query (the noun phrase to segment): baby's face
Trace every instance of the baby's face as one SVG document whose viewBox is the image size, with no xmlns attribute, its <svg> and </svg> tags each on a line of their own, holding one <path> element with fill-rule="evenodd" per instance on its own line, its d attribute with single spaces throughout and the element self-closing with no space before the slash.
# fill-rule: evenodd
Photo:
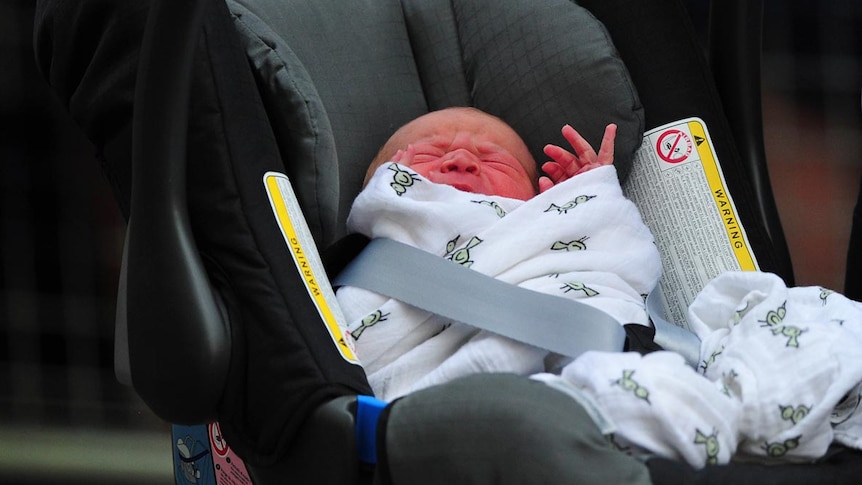
<svg viewBox="0 0 862 485">
<path fill-rule="evenodd" d="M 396 132 L 387 143 L 381 153 L 383 161 L 392 160 L 409 167 L 432 182 L 449 185 L 463 191 L 526 200 L 535 195 L 536 170 L 534 161 L 522 139 L 507 124 L 496 118 L 476 110 L 460 108 L 453 108 L 427 114 L 407 124 Z"/>
</svg>

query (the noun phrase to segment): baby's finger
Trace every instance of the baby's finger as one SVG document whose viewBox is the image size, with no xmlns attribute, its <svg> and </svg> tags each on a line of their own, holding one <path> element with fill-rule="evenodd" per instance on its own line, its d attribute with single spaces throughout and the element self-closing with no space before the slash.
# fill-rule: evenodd
<svg viewBox="0 0 862 485">
<path fill-rule="evenodd" d="M 411 165 L 415 156 L 415 148 L 412 144 L 408 144 L 405 150 L 402 151 L 401 163 L 408 166 Z"/>
<path fill-rule="evenodd" d="M 572 176 L 576 173 L 581 164 L 576 155 L 556 145 L 549 144 L 544 147 L 544 153 L 550 157 L 559 167 L 561 171 L 560 175 Z"/>
<path fill-rule="evenodd" d="M 543 148 L 544 153 L 555 161 L 559 163 L 560 162 L 565 162 L 575 158 L 575 155 L 560 147 L 552 144 L 548 144 Z"/>
<path fill-rule="evenodd" d="M 557 182 L 559 182 L 560 179 L 565 173 L 564 169 L 556 162 L 550 161 L 545 163 L 541 167 L 542 171 L 545 172 L 550 180 Z"/>
<path fill-rule="evenodd" d="M 610 165 L 613 163 L 614 155 L 614 145 L 617 127 L 613 122 L 606 127 L 598 155 L 598 163 L 601 165 Z"/>
<path fill-rule="evenodd" d="M 542 193 L 554 186 L 555 184 L 549 177 L 543 176 L 538 179 L 539 193 Z"/>
<path fill-rule="evenodd" d="M 571 145 L 576 156 L 584 163 L 593 163 L 596 157 L 596 153 L 592 147 L 574 128 L 569 125 L 565 125 L 562 129 L 562 134 Z"/>
</svg>

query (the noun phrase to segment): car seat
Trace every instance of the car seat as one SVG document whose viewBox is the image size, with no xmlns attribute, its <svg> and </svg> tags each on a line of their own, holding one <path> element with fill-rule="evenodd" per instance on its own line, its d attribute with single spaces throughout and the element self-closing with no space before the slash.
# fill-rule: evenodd
<svg viewBox="0 0 862 485">
<path fill-rule="evenodd" d="M 392 130 L 419 114 L 448 105 L 471 104 L 503 116 L 537 147 L 576 112 L 587 121 L 584 132 L 594 144 L 606 117 L 621 120 L 622 173 L 644 130 L 696 114 L 706 122 L 733 193 L 761 267 L 792 281 L 792 269 L 770 192 L 760 136 L 757 54 L 759 2 L 734 2 L 715 7 L 715 35 L 727 34 L 713 49 L 717 80 L 740 91 L 717 91 L 682 4 L 669 0 L 579 1 L 607 29 L 617 50 L 605 53 L 605 59 L 621 59 L 627 69 L 611 68 L 622 86 L 637 86 L 620 99 L 615 88 L 583 95 L 576 92 L 581 71 L 556 91 L 535 89 L 533 72 L 521 70 L 503 81 L 492 74 L 520 66 L 509 49 L 494 47 L 501 32 L 485 31 L 464 20 L 520 14 L 523 27 L 501 31 L 509 39 L 524 39 L 538 28 L 534 18 L 522 13 L 540 2 L 263 2 L 152 2 L 40 0 L 37 7 L 36 48 L 42 70 L 96 146 L 129 226 L 125 282 L 118 308 L 129 327 L 119 326 L 120 343 L 128 346 L 127 378 L 156 414 L 171 422 L 190 424 L 217 420 L 229 443 L 248 463 L 257 482 L 349 483 L 370 478 L 357 464 L 353 431 L 358 394 L 371 394 L 361 369 L 343 353 L 308 295 L 307 283 L 296 269 L 262 187 L 262 174 L 273 171 L 287 174 L 318 248 L 327 248 L 343 236 L 343 221 L 367 161 Z M 648 461 L 654 482 L 702 481 L 729 474 L 760 483 L 785 467 L 753 472 L 741 465 L 694 471 L 669 460 Z M 385 432 L 377 480 L 399 482 L 388 470 L 404 468 L 392 463 Z M 727 67 L 727 59 L 742 61 L 745 68 Z M 547 1 L 555 8 L 569 8 L 568 2 Z M 289 91 L 273 87 L 287 78 Z M 806 476 L 796 468 L 784 476 Z M 838 461 L 856 456 L 842 451 Z"/>
</svg>

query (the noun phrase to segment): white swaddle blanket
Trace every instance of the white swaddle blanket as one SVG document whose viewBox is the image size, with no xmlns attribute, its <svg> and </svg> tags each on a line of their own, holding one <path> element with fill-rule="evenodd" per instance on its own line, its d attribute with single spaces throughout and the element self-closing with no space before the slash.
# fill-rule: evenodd
<svg viewBox="0 0 862 485">
<path fill-rule="evenodd" d="M 578 399 L 621 448 L 636 454 L 653 454 L 685 461 L 695 467 L 726 463 L 733 457 L 757 457 L 768 460 L 804 461 L 820 458 L 833 441 L 862 450 L 862 304 L 820 287 L 788 288 L 775 274 L 731 271 L 712 280 L 699 294 L 689 309 L 689 324 L 701 340 L 700 365 L 693 370 L 679 354 L 662 351 L 649 354 L 589 352 L 570 363 L 550 358 L 547 352 L 441 318 L 364 290 L 343 287 L 338 294 L 371 384 L 378 397 L 389 400 L 421 388 L 477 372 L 513 372 L 541 379 Z M 427 181 L 393 163 L 380 168 L 354 206 L 348 227 L 371 237 L 388 237 L 413 245 L 502 280 L 539 291 L 577 299 L 606 311 L 622 323 L 647 323 L 642 296 L 653 288 L 660 274 L 660 262 L 650 234 L 634 206 L 622 197 L 613 167 L 603 167 L 575 177 L 526 202 L 466 193 Z M 546 374 L 564 364 L 560 375 Z"/>
<path fill-rule="evenodd" d="M 406 243 L 493 277 L 522 287 L 581 301 L 605 311 L 622 323 L 648 324 L 643 298 L 657 283 L 662 265 L 651 234 L 643 223 L 636 207 L 623 196 L 613 166 L 601 167 L 576 176 L 527 201 L 463 192 L 446 185 L 434 184 L 402 166 L 392 163 L 381 166 L 356 200 L 348 220 L 348 230 L 374 238 L 389 238 Z M 480 372 L 511 372 L 526 375 L 547 371 L 561 363 L 546 351 L 453 322 L 368 291 L 349 287 L 340 289 L 337 295 L 370 383 L 379 398 L 389 400 L 421 388 Z"/>
<path fill-rule="evenodd" d="M 862 305 L 821 287 L 788 288 L 775 274 L 751 272 L 729 272 L 714 279 L 701 291 L 689 309 L 689 324 L 702 341 L 699 368 L 689 368 L 679 355 L 669 352 L 647 354 L 587 352 L 564 369 L 561 378 L 589 396 L 616 428 L 616 440 L 621 446 L 683 460 L 696 467 L 728 462 L 733 455 L 802 462 L 822 457 L 833 440 L 855 448 L 862 448 L 862 414 L 859 409 L 862 378 Z"/>
</svg>

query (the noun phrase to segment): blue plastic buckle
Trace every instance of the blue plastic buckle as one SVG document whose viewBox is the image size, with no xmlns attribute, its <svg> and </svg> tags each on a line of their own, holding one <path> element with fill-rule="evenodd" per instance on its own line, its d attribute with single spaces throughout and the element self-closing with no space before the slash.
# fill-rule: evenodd
<svg viewBox="0 0 862 485">
<path fill-rule="evenodd" d="M 359 460 L 368 464 L 377 464 L 376 436 L 376 430 L 379 417 L 381 413 L 388 403 L 370 396 L 359 395 L 357 398 L 356 421 L 356 440 Z"/>
</svg>

